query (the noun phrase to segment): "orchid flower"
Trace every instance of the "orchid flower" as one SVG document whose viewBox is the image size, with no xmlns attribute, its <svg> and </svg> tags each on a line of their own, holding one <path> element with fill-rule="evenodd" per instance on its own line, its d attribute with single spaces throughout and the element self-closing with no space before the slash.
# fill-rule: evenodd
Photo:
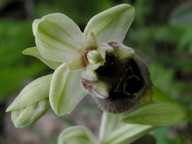
<svg viewBox="0 0 192 144">
<path fill-rule="evenodd" d="M 134 18 L 135 11 L 133 7 L 127 4 L 121 4 L 100 13 L 91 18 L 83 32 L 80 29 L 70 18 L 63 14 L 59 13 L 49 14 L 33 22 L 33 33 L 35 37 L 36 47 L 30 48 L 23 51 L 23 54 L 35 56 L 41 60 L 51 68 L 55 70 L 53 74 L 39 78 L 24 88 L 23 90 L 6 111 L 12 111 L 12 119 L 17 127 L 25 126 L 34 122 L 40 117 L 39 112 L 42 116 L 47 110 L 48 103 L 58 116 L 70 113 L 79 102 L 88 94 L 93 95 L 100 107 L 106 111 L 114 113 L 120 113 L 126 111 L 136 104 L 142 102 L 150 101 L 152 85 L 148 71 L 142 60 L 135 54 L 135 50 L 126 46 L 122 43 L 131 24 Z M 26 120 L 20 123 L 22 117 L 26 116 L 28 120 L 30 116 L 34 116 L 28 124 Z M 29 110 L 28 110 L 30 106 L 34 106 Z"/>
</svg>

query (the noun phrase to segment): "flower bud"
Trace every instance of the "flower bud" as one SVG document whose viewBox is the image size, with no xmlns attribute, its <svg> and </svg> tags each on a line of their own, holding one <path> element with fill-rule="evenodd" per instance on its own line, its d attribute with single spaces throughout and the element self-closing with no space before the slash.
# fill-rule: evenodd
<svg viewBox="0 0 192 144">
<path fill-rule="evenodd" d="M 15 110 L 11 112 L 11 118 L 15 127 L 20 128 L 26 127 L 27 126 L 35 122 L 36 121 L 46 113 L 49 107 L 49 100 L 47 99 L 45 100 L 44 100 L 35 104 L 31 105 L 30 105 L 27 107 L 25 107 L 21 109 Z"/>
<path fill-rule="evenodd" d="M 53 75 L 46 75 L 35 80 L 30 83 L 23 89 L 12 103 L 7 109 L 6 112 L 11 112 L 11 116 L 13 123 L 15 127 L 24 127 L 29 125 L 35 122 L 47 112 L 49 108 L 49 97 L 48 99 L 49 93 L 50 83 L 52 76 Z"/>
<path fill-rule="evenodd" d="M 106 50 L 105 63 L 93 71 L 98 77 L 94 81 L 89 78 L 83 77 L 82 80 L 82 85 L 89 93 L 95 97 L 98 104 L 101 108 L 109 112 L 114 113 L 119 113 L 124 112 L 128 110 L 132 107 L 139 103 L 143 102 L 147 102 L 151 100 L 152 94 L 152 83 L 150 79 L 150 75 L 148 70 L 141 58 L 136 55 L 134 50 L 120 43 L 116 42 L 108 42 Z M 85 71 L 91 71 L 88 67 Z"/>
</svg>

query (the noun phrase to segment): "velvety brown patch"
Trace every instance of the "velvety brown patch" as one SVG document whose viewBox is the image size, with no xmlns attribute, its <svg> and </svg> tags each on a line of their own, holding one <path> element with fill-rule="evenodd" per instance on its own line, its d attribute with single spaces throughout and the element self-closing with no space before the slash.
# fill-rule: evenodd
<svg viewBox="0 0 192 144">
<path fill-rule="evenodd" d="M 98 76 L 98 80 L 102 81 L 109 84 L 112 87 L 107 98 L 101 98 L 94 94 L 98 93 L 94 88 L 94 84 L 95 86 L 96 82 L 83 79 L 82 82 L 83 87 L 92 95 L 97 98 L 96 99 L 97 103 L 103 110 L 113 113 L 121 113 L 127 111 L 134 106 L 139 103 L 139 99 L 145 95 L 147 89 L 151 88 L 152 87 L 152 83 L 150 79 L 150 75 L 145 64 L 143 62 L 138 56 L 134 56 L 127 61 L 127 63 L 123 64 L 116 59 L 113 54 L 107 54 L 106 57 L 106 63 L 102 66 L 97 69 L 96 72 Z"/>
</svg>

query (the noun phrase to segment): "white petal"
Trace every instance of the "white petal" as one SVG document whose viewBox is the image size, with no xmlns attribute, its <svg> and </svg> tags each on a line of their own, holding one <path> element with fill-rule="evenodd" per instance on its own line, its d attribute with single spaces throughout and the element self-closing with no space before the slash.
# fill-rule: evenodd
<svg viewBox="0 0 192 144">
<path fill-rule="evenodd" d="M 76 56 L 80 55 L 81 47 L 84 41 L 84 36 L 77 25 L 68 17 L 63 14 L 57 13 L 53 13 L 55 14 L 50 14 L 45 16 L 39 20 L 35 20 L 33 24 L 33 34 L 34 32 L 37 47 L 41 55 L 47 59 L 55 61 L 63 62 L 68 63 L 72 61 Z"/>
<path fill-rule="evenodd" d="M 86 36 L 90 34 L 89 33 L 93 32 L 96 36 L 97 41 L 99 44 L 103 42 L 114 41 L 122 42 L 123 41 L 130 26 L 134 18 L 135 13 L 135 9 L 131 6 L 127 4 L 122 4 L 117 6 L 116 6 L 109 9 L 100 13 L 92 18 L 88 23 L 86 27 L 84 32 Z"/>
<path fill-rule="evenodd" d="M 91 131 L 84 126 L 74 126 L 69 128 L 68 128 L 63 131 L 59 136 L 58 140 L 58 144 L 70 144 L 68 143 L 73 144 L 96 144 L 97 141 L 95 136 L 93 135 Z"/>
<path fill-rule="evenodd" d="M 49 94 L 50 83 L 52 75 L 48 75 L 39 78 L 33 81 L 24 88 L 16 98 L 13 102 L 7 109 L 6 111 L 8 112 L 9 111 L 17 110 L 34 104 L 43 100 L 47 98 L 48 98 Z"/>
<path fill-rule="evenodd" d="M 35 57 L 39 59 L 51 68 L 54 69 L 56 69 L 58 66 L 62 64 L 62 63 L 54 61 L 48 60 L 41 56 L 37 48 L 35 47 L 31 47 L 33 48 L 28 48 L 23 51 L 22 53 L 26 55 L 30 55 Z"/>
<path fill-rule="evenodd" d="M 79 102 L 84 98 L 86 94 L 84 90 L 81 87 L 80 81 L 81 79 L 81 70 L 70 70 L 67 65 L 68 64 L 63 64 L 57 68 L 54 73 L 51 81 L 50 92 L 50 98 L 49 98 L 51 106 L 54 112 L 58 115 L 62 115 L 70 113 Z"/>
</svg>

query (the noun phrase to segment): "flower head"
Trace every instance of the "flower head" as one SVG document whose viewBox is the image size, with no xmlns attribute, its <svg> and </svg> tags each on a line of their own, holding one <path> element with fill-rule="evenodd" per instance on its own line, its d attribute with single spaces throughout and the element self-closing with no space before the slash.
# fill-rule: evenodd
<svg viewBox="0 0 192 144">
<path fill-rule="evenodd" d="M 125 111 L 140 101 L 150 93 L 152 85 L 150 79 L 149 74 L 145 65 L 135 53 L 135 50 L 124 45 L 122 43 L 133 20 L 135 11 L 133 7 L 127 4 L 121 4 L 100 13 L 92 18 L 88 23 L 83 33 L 79 28 L 70 18 L 63 14 L 59 13 L 50 14 L 38 19 L 33 22 L 33 33 L 35 37 L 36 47 L 27 49 L 22 52 L 25 54 L 35 56 L 41 60 L 51 68 L 55 70 L 53 74 L 47 83 L 50 83 L 50 87 L 45 91 L 49 93 L 46 98 L 49 98 L 49 102 L 52 108 L 57 115 L 63 115 L 71 112 L 73 109 L 79 102 L 88 93 L 94 96 L 97 100 L 99 105 L 105 110 L 113 113 L 117 113 Z M 8 108 L 8 111 L 12 111 L 27 107 L 29 106 L 24 104 L 23 107 L 17 107 L 17 105 L 12 108 Z M 39 89 L 37 84 L 32 89 Z M 26 92 L 26 99 L 30 100 L 30 99 Z M 36 93 L 39 97 L 41 97 L 41 93 Z M 45 85 L 43 82 L 39 85 Z M 25 95 L 23 92 L 21 96 Z"/>
</svg>

